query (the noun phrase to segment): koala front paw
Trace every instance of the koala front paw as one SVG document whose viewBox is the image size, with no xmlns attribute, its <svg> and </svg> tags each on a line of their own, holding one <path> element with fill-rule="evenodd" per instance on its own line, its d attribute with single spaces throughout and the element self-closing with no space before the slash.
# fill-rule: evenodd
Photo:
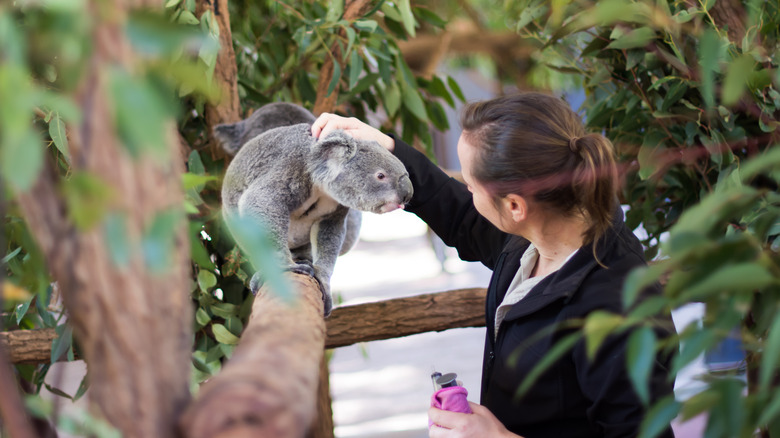
<svg viewBox="0 0 780 438">
<path fill-rule="evenodd" d="M 324 308 L 324 317 L 328 317 L 331 313 L 333 305 L 331 293 L 329 283 L 329 276 L 323 274 L 317 267 L 313 267 L 315 272 L 314 277 L 317 280 L 321 290 Z"/>
</svg>

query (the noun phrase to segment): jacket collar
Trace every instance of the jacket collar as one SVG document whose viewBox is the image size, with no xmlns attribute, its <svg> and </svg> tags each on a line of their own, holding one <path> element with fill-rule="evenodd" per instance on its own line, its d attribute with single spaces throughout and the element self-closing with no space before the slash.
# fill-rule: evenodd
<svg viewBox="0 0 780 438">
<path fill-rule="evenodd" d="M 522 301 L 522 305 L 514 305 L 504 318 L 506 321 L 516 319 L 533 313 L 560 299 L 568 301 L 574 296 L 587 276 L 599 264 L 594 254 L 592 245 L 583 245 L 563 267 L 537 284 Z M 603 264 L 608 254 L 620 238 L 619 232 L 623 227 L 623 213 L 619 206 L 613 214 L 612 225 L 598 242 L 596 246 L 596 255 Z"/>
</svg>

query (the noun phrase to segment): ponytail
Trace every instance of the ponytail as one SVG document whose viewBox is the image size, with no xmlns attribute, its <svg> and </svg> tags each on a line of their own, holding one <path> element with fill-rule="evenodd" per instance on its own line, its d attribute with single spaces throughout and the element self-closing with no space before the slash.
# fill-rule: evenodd
<svg viewBox="0 0 780 438">
<path fill-rule="evenodd" d="M 583 237 L 584 243 L 593 243 L 595 248 L 595 243 L 610 227 L 616 204 L 616 195 L 618 188 L 618 173 L 613 154 L 613 148 L 611 142 L 600 134 L 588 134 L 580 138 L 574 137 L 570 140 L 569 145 L 573 152 L 578 154 L 581 160 L 574 170 L 571 186 L 576 198 L 579 202 L 580 208 L 589 220 L 590 226 L 585 232 Z"/>
</svg>

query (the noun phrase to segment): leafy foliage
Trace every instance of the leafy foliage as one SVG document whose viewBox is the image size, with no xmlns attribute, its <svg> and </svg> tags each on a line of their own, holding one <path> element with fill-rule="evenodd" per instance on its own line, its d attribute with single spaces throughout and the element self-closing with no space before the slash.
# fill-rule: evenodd
<svg viewBox="0 0 780 438">
<path fill-rule="evenodd" d="M 780 436 L 780 402 L 776 392 L 780 335 L 776 315 L 780 305 L 780 197 L 777 191 L 780 174 L 778 117 L 780 106 L 779 32 L 780 10 L 776 2 L 745 1 L 745 17 L 732 15 L 729 23 L 716 21 L 716 2 L 637 1 L 611 0 L 599 2 L 547 2 L 532 0 L 506 3 L 506 9 L 516 20 L 517 29 L 538 47 L 535 56 L 540 67 L 534 76 L 541 84 L 578 83 L 585 89 L 584 116 L 590 129 L 606 134 L 616 146 L 625 179 L 622 201 L 629 206 L 627 221 L 632 228 L 643 227 L 648 257 L 657 257 L 652 266 L 632 274 L 623 292 L 630 312 L 622 322 L 594 314 L 584 322 L 586 340 L 596 342 L 606 334 L 587 327 L 597 327 L 607 333 L 630 329 L 628 364 L 638 394 L 647 401 L 646 383 L 650 352 L 673 349 L 676 341 L 653 338 L 654 315 L 694 302 L 706 303 L 706 313 L 701 325 L 692 324 L 679 334 L 681 347 L 673 362 L 675 373 L 728 336 L 738 326 L 747 360 L 747 382 L 735 376 L 709 377 L 705 391 L 681 403 L 670 399 L 658 401 L 651 409 L 641 436 L 655 436 L 679 413 L 684 420 L 709 411 L 706 437 L 751 436 L 758 428 Z M 641 302 L 637 300 L 642 288 L 658 280 L 665 280 L 665 296 Z M 732 37 L 743 20 L 746 31 L 738 38 Z"/>
</svg>

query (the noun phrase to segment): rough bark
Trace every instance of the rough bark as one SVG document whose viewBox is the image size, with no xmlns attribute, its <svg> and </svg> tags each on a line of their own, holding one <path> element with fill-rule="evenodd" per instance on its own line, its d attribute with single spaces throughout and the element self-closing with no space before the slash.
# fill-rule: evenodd
<svg viewBox="0 0 780 438">
<path fill-rule="evenodd" d="M 240 120 L 240 104 L 238 91 L 236 59 L 232 41 L 232 33 L 229 19 L 228 0 L 198 0 L 196 11 L 199 17 L 208 10 L 212 12 L 219 26 L 220 32 L 219 36 L 220 50 L 217 57 L 213 78 L 220 90 L 219 101 L 206 104 L 204 110 L 212 146 L 211 150 L 214 157 L 223 157 L 227 154 L 213 142 L 213 127 L 222 123 L 233 123 Z"/>
<path fill-rule="evenodd" d="M 234 354 L 218 375 L 203 385 L 196 400 L 181 419 L 180 424 L 183 435 L 189 438 L 202 438 L 243 436 L 284 438 L 303 437 L 314 417 L 318 380 L 324 348 L 325 327 L 322 297 L 317 282 L 311 277 L 298 274 L 288 274 L 296 295 L 293 304 L 284 301 L 265 285 L 260 290 L 252 306 L 252 314 Z"/>
<path fill-rule="evenodd" d="M 33 364 L 48 363 L 51 355 L 52 342 L 57 336 L 55 329 L 38 329 L 36 330 L 19 330 L 0 333 L 0 343 L 7 349 L 10 361 L 15 364 Z"/>
<path fill-rule="evenodd" d="M 485 289 L 475 288 L 433 293 L 350 306 L 336 307 L 326 322 L 327 337 L 325 341 L 325 348 L 334 348 L 367 341 L 388 339 L 433 331 L 440 331 L 453 328 L 480 327 L 485 326 L 484 311 Z M 23 330 L 0 333 L 0 342 L 9 348 L 11 358 L 14 363 L 47 363 L 50 357 L 51 341 L 57 336 L 53 328 L 39 330 Z"/>
<path fill-rule="evenodd" d="M 331 48 L 332 57 L 327 57 L 323 65 L 320 70 L 320 75 L 317 90 L 317 98 L 313 110 L 314 115 L 319 115 L 325 112 L 331 112 L 335 109 L 335 105 L 338 97 L 338 84 L 330 95 L 326 94 L 334 72 L 334 62 L 338 62 L 341 66 L 343 63 L 343 55 L 338 44 L 334 44 Z M 371 9 L 373 0 L 348 0 L 345 5 L 343 19 L 349 21 L 357 19 L 361 17 Z"/>
<path fill-rule="evenodd" d="M 745 35 L 746 31 L 745 23 L 746 19 L 746 12 L 740 0 L 717 0 L 709 11 L 710 16 L 718 27 L 727 27 L 727 33 L 730 40 L 735 44 L 740 45 Z"/>
<path fill-rule="evenodd" d="M 319 381 L 317 391 L 316 413 L 315 418 L 305 438 L 334 438 L 334 426 L 332 408 L 332 400 L 330 392 L 329 376 L 328 357 L 324 354 L 320 367 Z"/>
<path fill-rule="evenodd" d="M 176 229 L 169 265 L 162 267 L 148 267 L 137 250 L 126 266 L 118 267 L 112 261 L 101 226 L 78 230 L 69 219 L 66 204 L 60 195 L 59 178 L 50 162 L 31 190 L 18 196 L 24 216 L 44 255 L 53 277 L 58 283 L 70 323 L 90 371 L 92 408 L 128 437 L 169 437 L 174 435 L 176 420 L 189 399 L 188 366 L 190 360 L 192 308 L 187 288 L 189 283 L 189 251 L 183 215 Z M 170 123 L 165 144 L 169 159 L 131 158 L 117 137 L 108 80 L 111 69 L 134 70 L 134 56 L 121 25 L 132 7 L 160 6 L 156 2 L 132 1 L 105 2 L 95 1 L 88 4 L 95 21 L 92 38 L 94 45 L 82 83 L 74 97 L 83 112 L 81 125 L 69 127 L 72 173 L 89 172 L 113 192 L 110 211 L 125 218 L 126 233 L 130 242 L 138 243 L 145 230 L 159 212 L 180 209 L 183 198 L 179 178 L 183 170 L 178 158 L 178 144 L 174 123 Z"/>
</svg>

